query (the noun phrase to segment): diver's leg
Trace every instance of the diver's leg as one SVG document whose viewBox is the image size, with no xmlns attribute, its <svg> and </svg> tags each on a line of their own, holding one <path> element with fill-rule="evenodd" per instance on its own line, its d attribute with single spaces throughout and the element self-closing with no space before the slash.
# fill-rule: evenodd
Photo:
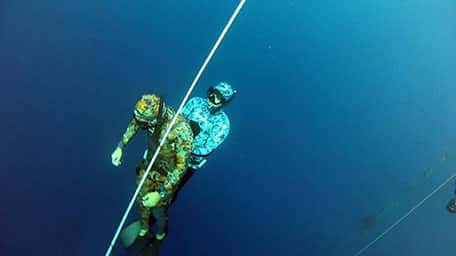
<svg viewBox="0 0 456 256">
<path fill-rule="evenodd" d="M 162 241 L 166 234 L 167 230 L 167 214 L 166 210 L 168 210 L 164 207 L 153 207 L 149 210 L 151 210 L 151 216 L 156 219 L 157 229 L 157 234 L 155 235 L 155 239 L 151 239 L 147 245 L 143 248 L 139 255 L 140 256 L 158 256 L 161 244 Z"/>
<path fill-rule="evenodd" d="M 176 192 L 180 191 L 180 190 L 188 181 L 193 175 L 194 174 L 196 170 L 190 167 L 188 167 L 185 174 L 184 175 L 181 180 L 179 184 L 179 186 Z"/>
<path fill-rule="evenodd" d="M 149 229 L 149 220 L 151 213 L 151 212 L 150 208 L 143 205 L 142 202 L 143 197 L 150 191 L 151 183 L 152 183 L 150 179 L 146 178 L 144 182 L 143 186 L 139 193 L 137 199 L 136 197 L 136 202 L 139 208 L 141 225 L 141 229 L 138 236 L 142 236 L 146 235 Z M 137 177 L 136 184 L 137 185 L 139 184 L 142 178 L 144 171 L 145 170 L 141 170 L 140 169 L 139 174 Z"/>
<path fill-rule="evenodd" d="M 157 227 L 157 232 L 156 237 L 158 240 L 162 240 L 166 234 L 167 232 L 168 219 L 167 212 L 167 208 L 165 207 L 155 207 L 151 209 L 151 211 L 156 221 Z"/>
<path fill-rule="evenodd" d="M 139 236 L 143 236 L 146 235 L 149 230 L 149 226 L 148 224 L 151 213 L 150 208 L 148 208 L 142 205 L 142 203 L 139 203 L 140 213 L 141 229 L 139 232 Z"/>
<path fill-rule="evenodd" d="M 171 203 L 173 203 L 176 201 L 178 194 L 180 191 L 188 181 L 193 175 L 194 174 L 196 170 L 190 167 L 188 167 L 184 175 L 181 179 L 179 183 L 178 187 L 175 192 L 175 194 L 173 198 Z"/>
</svg>

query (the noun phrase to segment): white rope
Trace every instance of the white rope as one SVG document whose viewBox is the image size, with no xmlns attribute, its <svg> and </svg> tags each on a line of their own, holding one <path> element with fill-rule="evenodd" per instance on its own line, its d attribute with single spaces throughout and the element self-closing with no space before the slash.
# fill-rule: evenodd
<svg viewBox="0 0 456 256">
<path fill-rule="evenodd" d="M 155 161 L 158 156 L 160 150 L 163 146 L 166 139 L 174 125 L 185 104 L 190 96 L 193 90 L 207 66 L 210 61 L 230 28 L 232 24 L 243 7 L 246 1 L 247 0 L 241 0 L 219 37 L 213 47 L 203 64 L 199 70 L 186 94 L 175 114 L 172 120 L 160 142 L 138 186 L 120 222 L 113 238 L 104 256 L 109 256 L 120 233 L 124 225 L 128 215 L 131 210 L 136 199 Z"/>
<path fill-rule="evenodd" d="M 456 177 L 456 174 L 453 174 L 446 180 L 441 184 L 425 197 L 418 203 L 408 211 L 405 215 L 400 218 L 374 239 L 374 240 L 369 243 L 356 253 L 354 256 L 358 256 L 365 252 L 368 249 L 387 234 L 404 220 L 411 215 L 414 211 L 420 207 L 430 198 L 436 193 L 439 191 L 454 178 Z"/>
</svg>

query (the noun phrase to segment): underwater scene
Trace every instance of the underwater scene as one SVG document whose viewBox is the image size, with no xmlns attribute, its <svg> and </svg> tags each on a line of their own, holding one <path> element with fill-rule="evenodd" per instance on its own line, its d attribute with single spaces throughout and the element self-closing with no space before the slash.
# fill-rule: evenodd
<svg viewBox="0 0 456 256">
<path fill-rule="evenodd" d="M 246 256 L 256 255 L 317 256 L 455 255 L 456 225 L 456 2 L 452 0 L 378 1 L 293 0 L 271 1 L 221 0 L 111 1 L 3 0 L 0 4 L 0 204 L 0 256 L 42 255 L 71 256 L 87 255 L 140 256 Z"/>
</svg>

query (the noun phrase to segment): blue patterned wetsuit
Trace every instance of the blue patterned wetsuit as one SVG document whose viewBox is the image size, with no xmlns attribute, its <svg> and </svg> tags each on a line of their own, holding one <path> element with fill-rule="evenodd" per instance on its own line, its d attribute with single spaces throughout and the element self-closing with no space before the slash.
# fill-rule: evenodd
<svg viewBox="0 0 456 256">
<path fill-rule="evenodd" d="M 193 175 L 197 169 L 199 169 L 206 163 L 206 159 L 226 138 L 230 131 L 230 122 L 222 107 L 229 103 L 234 97 L 237 91 L 232 88 L 231 85 L 225 82 L 221 82 L 216 85 L 209 88 L 207 92 L 207 99 L 197 97 L 193 98 L 186 104 L 181 113 L 188 120 L 194 137 L 193 142 L 193 149 L 189 161 L 187 164 L 188 168 L 184 176 L 180 181 L 179 187 L 173 200 L 176 200 L 177 194 Z"/>
<path fill-rule="evenodd" d="M 194 130 L 193 150 L 189 166 L 194 169 L 199 169 L 205 164 L 207 156 L 213 152 L 225 139 L 228 135 L 230 131 L 230 122 L 225 112 L 221 109 L 215 109 L 210 106 L 206 99 L 196 97 L 193 98 L 186 104 L 181 113 L 184 116 L 191 122 L 192 129 Z"/>
</svg>

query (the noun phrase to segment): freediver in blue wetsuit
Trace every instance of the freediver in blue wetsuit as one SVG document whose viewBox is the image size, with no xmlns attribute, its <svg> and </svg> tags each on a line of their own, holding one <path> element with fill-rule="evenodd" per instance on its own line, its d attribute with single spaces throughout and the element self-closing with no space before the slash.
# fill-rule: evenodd
<svg viewBox="0 0 456 256">
<path fill-rule="evenodd" d="M 232 101 L 237 92 L 231 85 L 225 82 L 221 82 L 208 89 L 206 98 L 196 97 L 190 99 L 182 110 L 181 114 L 188 119 L 194 136 L 193 144 L 193 148 L 187 170 L 181 181 L 174 200 L 177 198 L 177 194 L 188 181 L 196 171 L 202 168 L 206 164 L 208 156 L 212 154 L 225 140 L 228 136 L 230 132 L 230 121 L 228 116 L 224 110 L 225 106 Z"/>
<path fill-rule="evenodd" d="M 449 202 L 447 206 L 447 210 L 451 213 L 456 213 L 456 178 L 455 181 L 455 188 L 453 197 Z"/>
</svg>

